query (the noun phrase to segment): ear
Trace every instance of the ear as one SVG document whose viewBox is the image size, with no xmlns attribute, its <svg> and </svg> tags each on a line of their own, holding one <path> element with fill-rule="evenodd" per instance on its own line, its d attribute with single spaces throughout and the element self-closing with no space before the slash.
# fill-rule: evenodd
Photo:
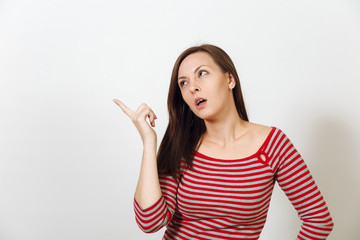
<svg viewBox="0 0 360 240">
<path fill-rule="evenodd" d="M 236 83 L 234 76 L 229 72 L 227 72 L 228 84 L 229 90 L 231 90 L 235 87 Z"/>
</svg>

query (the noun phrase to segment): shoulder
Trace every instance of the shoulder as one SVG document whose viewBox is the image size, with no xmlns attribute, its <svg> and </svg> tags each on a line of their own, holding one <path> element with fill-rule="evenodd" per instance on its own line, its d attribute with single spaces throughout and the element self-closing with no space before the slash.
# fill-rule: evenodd
<svg viewBox="0 0 360 240">
<path fill-rule="evenodd" d="M 250 123 L 251 127 L 252 126 L 249 134 L 250 138 L 254 141 L 263 142 L 267 140 L 268 143 L 275 142 L 277 142 L 277 147 L 281 147 L 289 145 L 294 145 L 284 131 L 280 128 L 273 126 L 267 126 L 259 124 L 254 123 Z"/>
<path fill-rule="evenodd" d="M 267 126 L 259 124 L 254 123 L 250 123 L 249 134 L 248 133 L 249 137 L 248 140 L 252 142 L 254 142 L 259 146 L 262 144 L 270 145 L 277 148 L 282 149 L 288 149 L 289 147 L 293 147 L 293 144 L 286 134 L 283 131 L 283 130 L 277 127 L 273 126 Z"/>
<path fill-rule="evenodd" d="M 254 138 L 259 138 L 267 136 L 271 133 L 273 133 L 279 136 L 279 137 L 283 137 L 287 138 L 287 136 L 283 130 L 282 129 L 275 126 L 268 126 L 256 123 L 248 122 L 248 135 Z"/>
<path fill-rule="evenodd" d="M 258 144 L 263 142 L 269 138 L 269 142 L 279 142 L 279 144 L 292 144 L 291 140 L 289 138 L 285 132 L 280 128 L 275 126 L 268 126 L 249 122 L 248 125 L 247 137 L 247 141 L 258 143 Z"/>
<path fill-rule="evenodd" d="M 259 149 L 275 130 L 274 127 L 272 127 L 255 123 L 249 122 L 247 123 L 246 124 L 246 133 L 242 141 L 244 146 L 248 146 L 246 147 L 253 150 L 250 151 L 254 152 Z"/>
<path fill-rule="evenodd" d="M 255 123 L 249 122 L 248 125 L 248 133 L 250 138 L 255 139 L 263 139 L 267 137 L 273 130 L 275 127 L 268 126 Z"/>
</svg>

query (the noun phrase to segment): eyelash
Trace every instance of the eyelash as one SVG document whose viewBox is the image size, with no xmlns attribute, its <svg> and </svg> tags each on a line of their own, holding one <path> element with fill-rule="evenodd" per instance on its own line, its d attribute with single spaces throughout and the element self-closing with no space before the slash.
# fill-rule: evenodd
<svg viewBox="0 0 360 240">
<path fill-rule="evenodd" d="M 200 70 L 198 73 L 199 77 L 203 76 L 200 74 L 203 73 L 203 72 L 207 74 L 207 71 L 203 70 Z M 183 86 L 183 83 L 186 81 L 181 81 L 180 84 L 180 86 Z"/>
<path fill-rule="evenodd" d="M 202 72 L 206 73 L 208 72 L 204 70 L 200 70 L 199 73 L 199 75 L 200 77 Z"/>
<path fill-rule="evenodd" d="M 181 81 L 180 84 L 181 88 L 183 85 L 183 83 L 186 81 Z"/>
</svg>

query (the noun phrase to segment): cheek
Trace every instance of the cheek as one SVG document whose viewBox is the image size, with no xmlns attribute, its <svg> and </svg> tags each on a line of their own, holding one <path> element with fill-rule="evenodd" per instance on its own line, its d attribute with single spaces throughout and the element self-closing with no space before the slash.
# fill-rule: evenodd
<svg viewBox="0 0 360 240">
<path fill-rule="evenodd" d="M 216 88 L 216 91 L 213 91 L 212 94 L 211 98 L 217 100 L 213 103 L 217 106 L 223 106 L 223 105 L 228 103 L 229 99 L 229 92 L 226 88 L 226 86 L 222 85 L 223 86 L 218 86 L 218 88 Z"/>
<path fill-rule="evenodd" d="M 190 96 L 188 94 L 181 92 L 182 97 L 186 104 L 189 105 L 189 104 L 191 100 L 190 101 Z"/>
</svg>

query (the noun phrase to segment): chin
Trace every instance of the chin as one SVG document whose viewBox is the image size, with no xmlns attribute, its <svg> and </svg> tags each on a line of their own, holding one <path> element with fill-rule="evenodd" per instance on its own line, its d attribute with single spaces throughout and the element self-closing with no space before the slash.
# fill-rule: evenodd
<svg viewBox="0 0 360 240">
<path fill-rule="evenodd" d="M 216 116 L 219 116 L 219 111 L 214 111 L 214 109 L 204 108 L 206 109 L 196 109 L 196 106 L 195 109 L 190 108 L 191 111 L 199 118 L 203 120 L 212 120 L 216 119 Z"/>
<path fill-rule="evenodd" d="M 207 112 L 195 112 L 193 111 L 194 114 L 199 118 L 203 120 L 207 120 L 209 121 L 215 119 L 215 118 L 214 114 L 211 114 Z"/>
</svg>

